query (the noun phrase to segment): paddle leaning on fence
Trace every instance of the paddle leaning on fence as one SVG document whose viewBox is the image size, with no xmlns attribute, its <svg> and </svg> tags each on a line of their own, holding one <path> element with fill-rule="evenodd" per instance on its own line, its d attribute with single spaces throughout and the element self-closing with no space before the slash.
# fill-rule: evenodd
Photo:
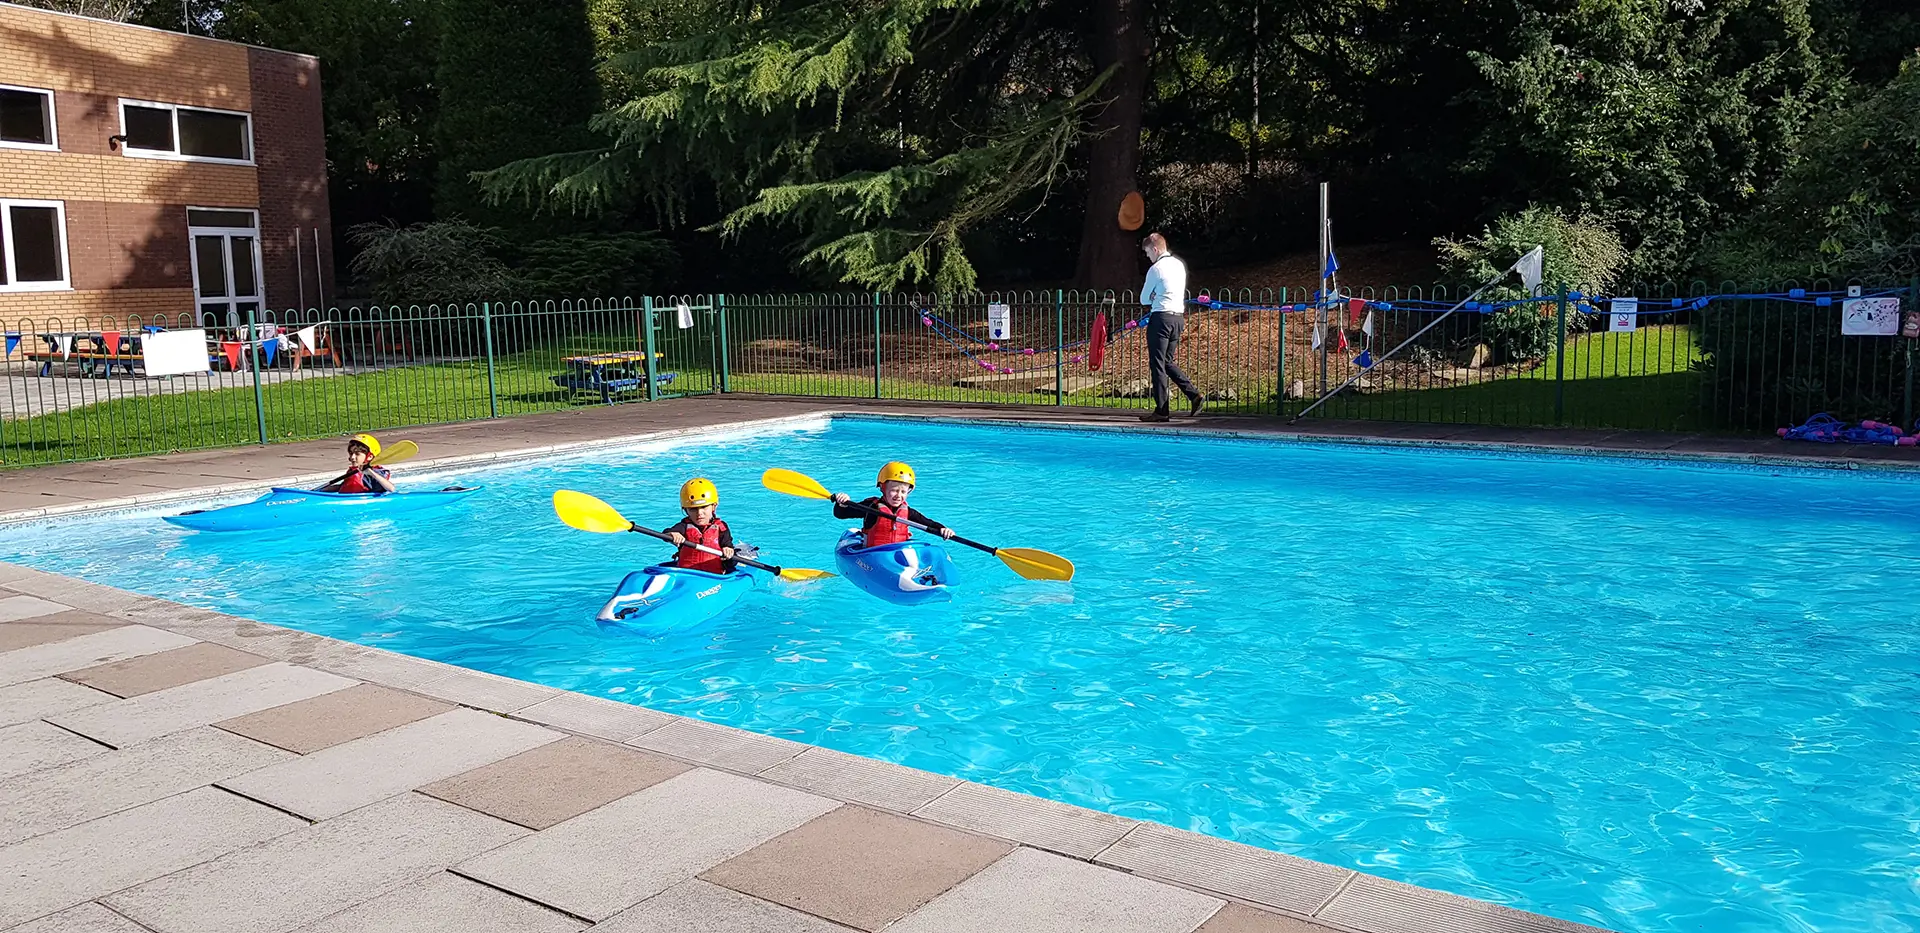
<svg viewBox="0 0 1920 933">
<path fill-rule="evenodd" d="M 664 533 L 639 526 L 627 519 L 609 504 L 590 495 L 572 490 L 559 490 L 553 496 L 553 506 L 558 517 L 566 524 L 577 529 L 597 533 L 615 534 L 629 532 L 638 533 L 672 543 L 672 538 Z M 784 568 L 741 557 L 734 557 L 737 564 L 769 572 L 787 581 L 803 581 L 835 576 L 832 572 L 805 568 Z M 720 557 L 720 550 L 701 545 L 690 545 L 696 550 Z"/>
<path fill-rule="evenodd" d="M 1026 579 L 1068 581 L 1074 577 L 1074 565 L 1068 559 L 1046 551 L 1030 548 L 997 548 L 956 535 L 950 540 L 995 555 L 1010 569 Z M 765 471 L 762 478 L 763 485 L 776 492 L 803 498 L 832 500 L 832 492 L 812 477 L 790 470 L 775 468 Z M 881 512 L 854 500 L 846 505 L 878 516 Z M 924 531 L 930 530 L 924 525 L 910 520 L 901 522 Z"/>
</svg>

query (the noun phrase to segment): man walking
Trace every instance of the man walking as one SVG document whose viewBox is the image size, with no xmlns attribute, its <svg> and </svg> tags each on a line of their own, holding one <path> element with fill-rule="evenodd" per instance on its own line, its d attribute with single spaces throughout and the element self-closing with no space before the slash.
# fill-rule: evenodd
<svg viewBox="0 0 1920 933">
<path fill-rule="evenodd" d="M 1156 407 L 1152 412 L 1139 416 L 1145 422 L 1167 422 L 1171 420 L 1169 378 L 1189 399 L 1191 414 L 1197 416 L 1203 409 L 1203 396 L 1175 362 L 1174 358 L 1184 327 L 1185 295 L 1187 274 L 1184 262 L 1169 252 L 1165 238 L 1158 232 L 1146 236 L 1141 245 L 1151 265 L 1147 273 L 1140 298 L 1141 304 L 1151 308 L 1147 338 L 1152 392 Z"/>
</svg>

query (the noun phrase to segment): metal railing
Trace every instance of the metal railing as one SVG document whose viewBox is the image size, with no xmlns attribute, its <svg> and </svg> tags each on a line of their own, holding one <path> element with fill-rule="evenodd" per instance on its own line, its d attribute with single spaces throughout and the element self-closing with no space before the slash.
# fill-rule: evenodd
<svg viewBox="0 0 1920 933">
<path fill-rule="evenodd" d="M 232 315 L 4 322 L 7 350 L 0 367 L 0 467 L 245 445 L 722 392 L 794 396 L 1145 409 L 1152 405 L 1140 308 L 1133 294 L 1027 291 L 946 296 L 894 294 L 716 295 L 328 309 Z M 1622 288 L 1642 301 L 1634 330 L 1611 330 L 1604 303 L 1566 291 L 1495 315 L 1480 307 L 1443 320 L 1393 359 L 1362 365 L 1438 318 L 1447 288 L 1344 289 L 1332 302 L 1287 289 L 1210 291 L 1191 311 L 1178 359 L 1219 412 L 1290 418 L 1352 375 L 1355 385 L 1312 412 L 1315 418 L 1763 433 L 1819 413 L 1914 423 L 1913 336 L 1843 336 L 1844 284 Z M 204 329 L 209 371 L 175 376 L 147 376 L 140 348 L 147 332 Z M 1101 316 L 1110 333 L 1097 371 L 1089 338 Z M 1877 288 L 1915 309 L 1916 282 Z"/>
</svg>

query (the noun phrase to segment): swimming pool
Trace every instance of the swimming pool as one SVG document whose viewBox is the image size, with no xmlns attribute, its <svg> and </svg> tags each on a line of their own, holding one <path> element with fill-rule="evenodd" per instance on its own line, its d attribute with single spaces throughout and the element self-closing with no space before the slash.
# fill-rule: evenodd
<svg viewBox="0 0 1920 933">
<path fill-rule="evenodd" d="M 1543 913 L 1630 931 L 1910 930 L 1920 926 L 1919 644 L 1912 581 L 1920 549 L 1920 483 L 1904 475 L 838 419 L 799 429 L 635 448 L 450 475 L 488 488 L 448 513 L 284 537 L 193 535 L 152 518 L 187 506 L 0 528 L 0 558 L 244 616 L 790 738 L 1223 837 Z M 954 603 L 908 610 L 875 601 L 843 582 L 762 588 L 728 620 L 688 637 L 654 642 L 602 635 L 590 619 L 625 572 L 666 554 L 639 536 L 594 536 L 560 526 L 547 502 L 556 487 L 593 492 L 644 524 L 672 521 L 677 484 L 697 472 L 720 484 L 723 516 L 775 561 L 830 569 L 837 523 L 823 504 L 781 497 L 756 484 L 764 466 L 792 466 L 855 493 L 892 457 L 919 469 L 918 507 L 989 544 L 1039 546 L 1074 558 L 1080 574 L 1071 585 L 1023 582 L 988 556 L 955 548 L 966 588 Z"/>
</svg>

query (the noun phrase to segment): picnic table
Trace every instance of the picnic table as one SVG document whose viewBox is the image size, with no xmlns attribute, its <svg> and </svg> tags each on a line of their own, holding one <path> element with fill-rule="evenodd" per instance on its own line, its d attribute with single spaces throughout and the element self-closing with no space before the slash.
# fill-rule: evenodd
<svg viewBox="0 0 1920 933">
<path fill-rule="evenodd" d="M 574 392 L 597 392 L 603 402 L 610 403 L 620 397 L 645 390 L 648 358 L 645 352 L 612 352 L 570 357 L 563 361 L 567 371 L 549 378 L 557 385 Z M 664 388 L 676 380 L 678 374 L 670 372 L 654 375 L 654 382 Z M 652 360 L 657 364 L 663 354 L 655 352 Z"/>
<path fill-rule="evenodd" d="M 82 377 L 110 378 L 116 367 L 124 368 L 127 375 L 134 375 L 134 365 L 143 361 L 140 346 L 141 332 L 94 331 L 90 332 L 55 332 L 34 334 L 47 346 L 45 350 L 27 352 L 27 360 L 41 363 L 38 376 L 51 376 L 54 363 L 72 362 L 78 364 Z"/>
</svg>

